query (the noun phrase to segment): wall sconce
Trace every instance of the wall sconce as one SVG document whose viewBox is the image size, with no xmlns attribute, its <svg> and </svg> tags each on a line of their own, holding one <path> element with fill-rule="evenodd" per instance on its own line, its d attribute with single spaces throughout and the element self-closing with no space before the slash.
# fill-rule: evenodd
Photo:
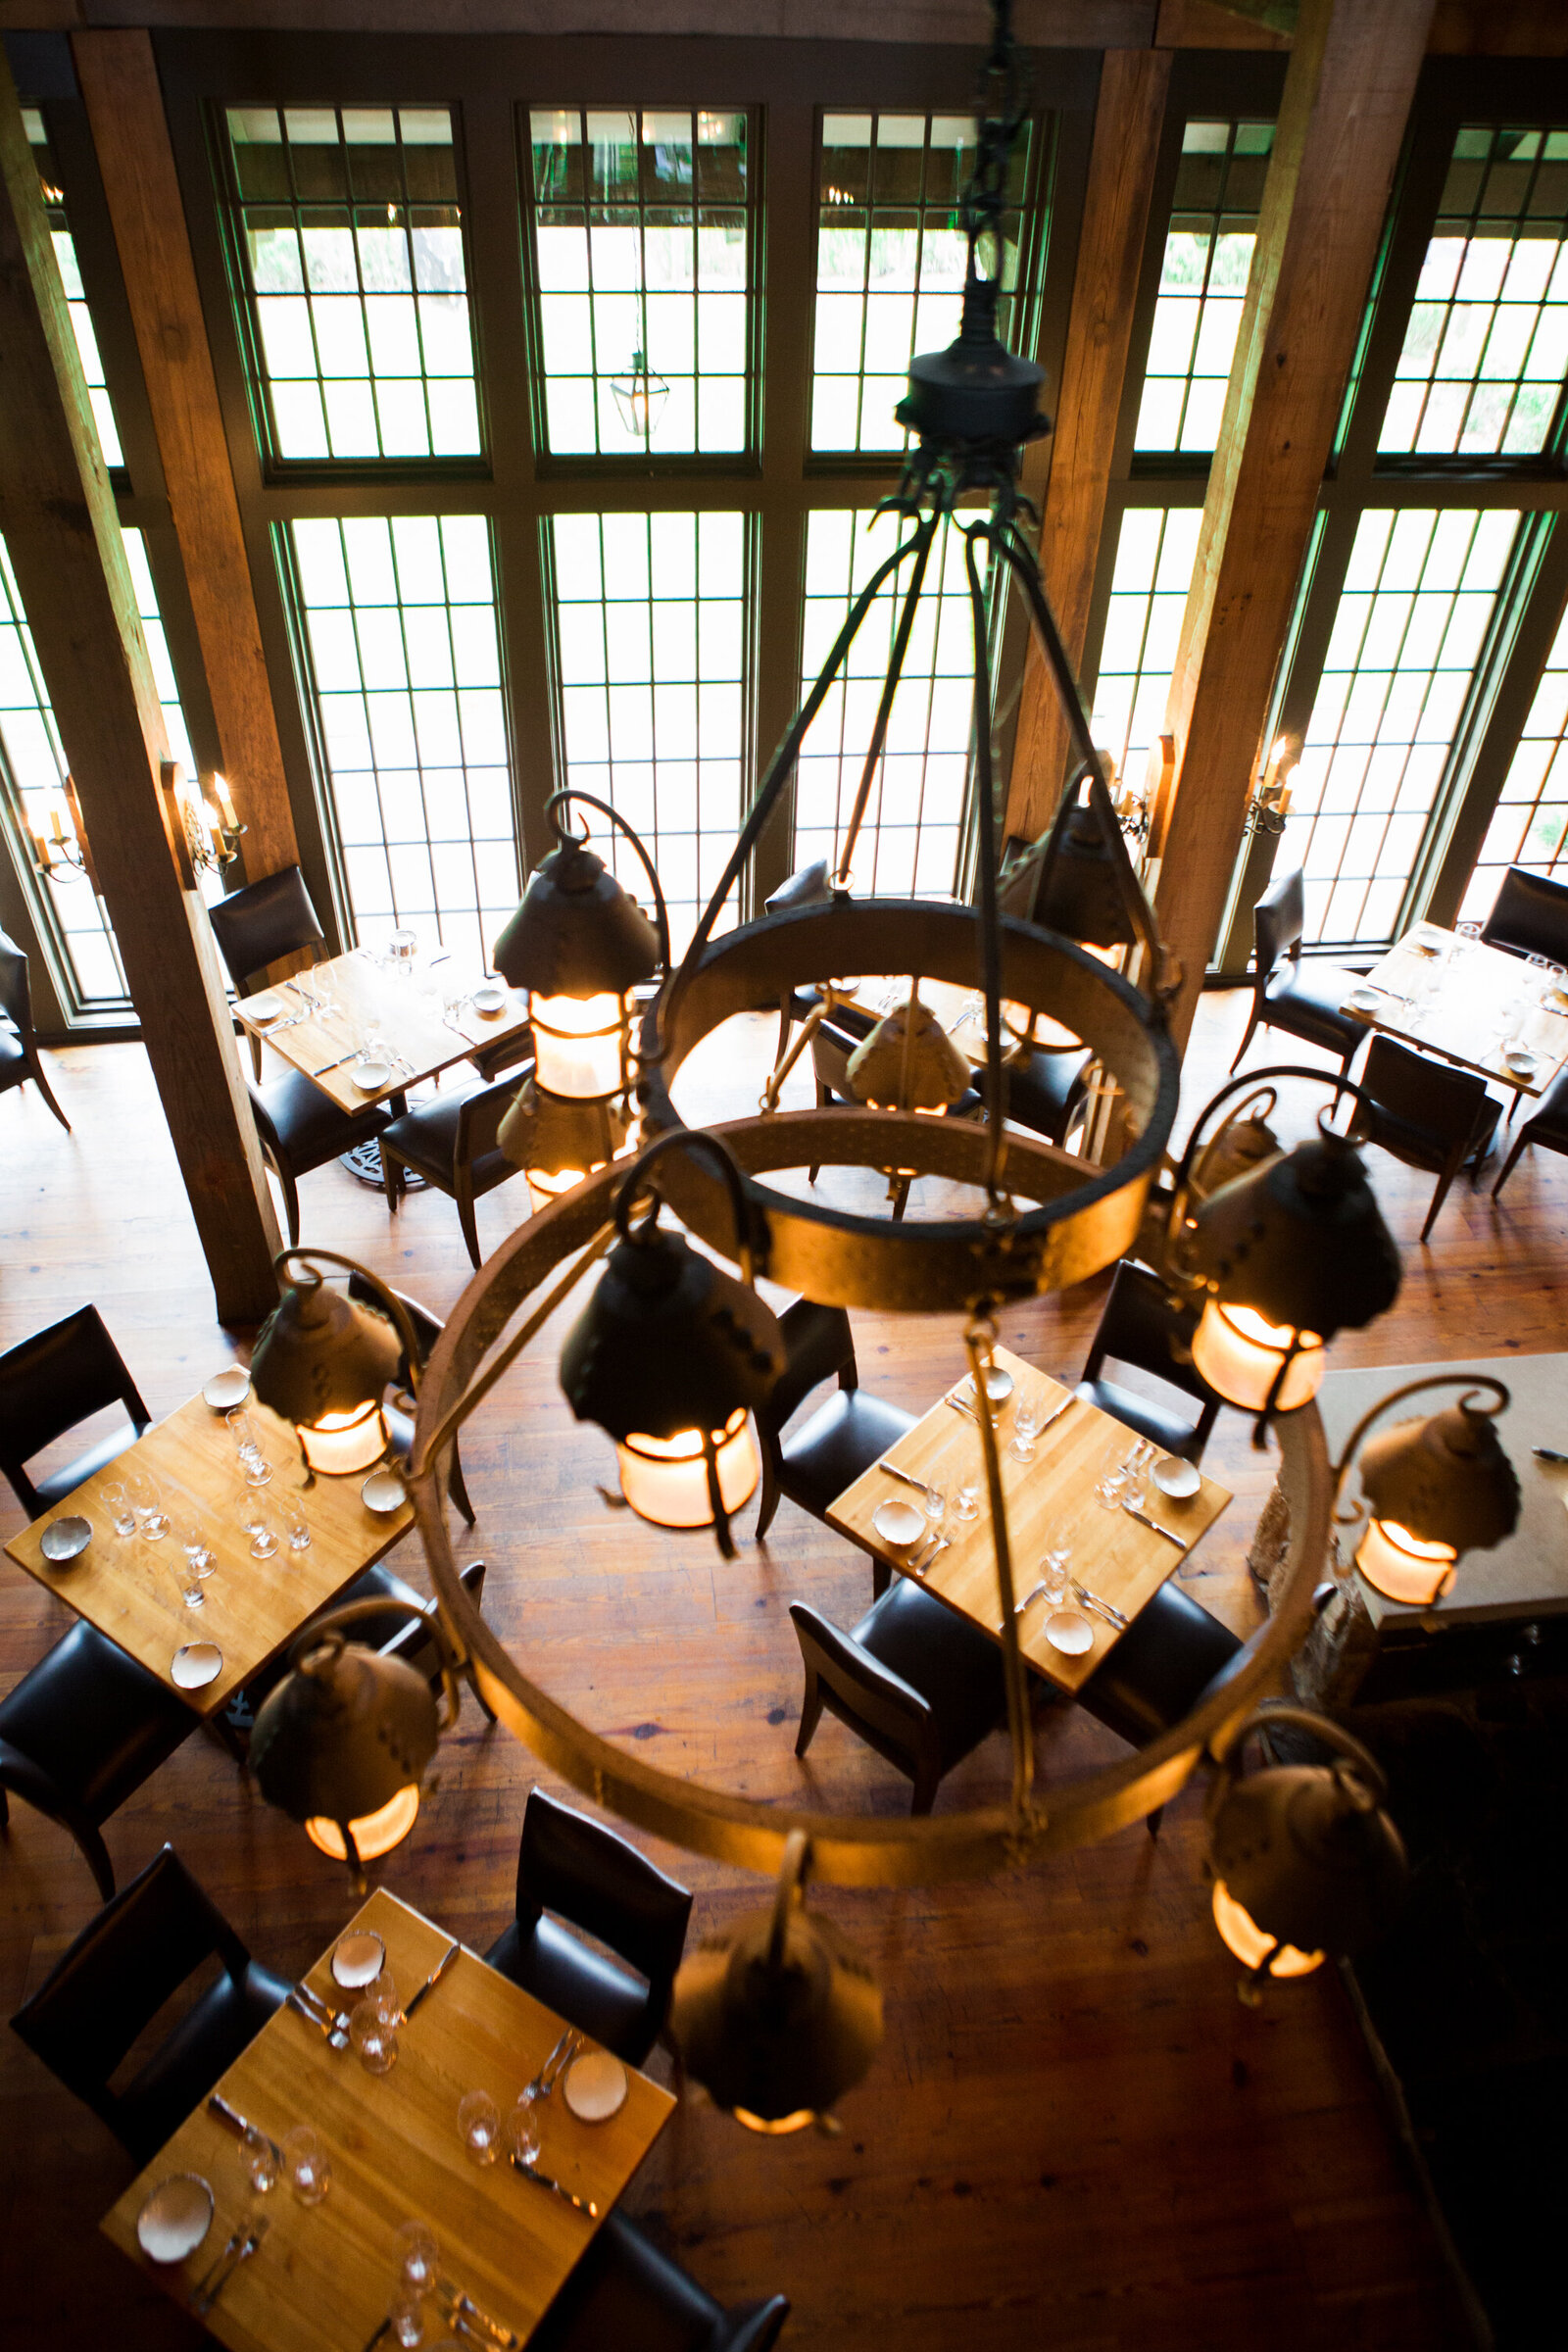
<svg viewBox="0 0 1568 2352">
<path fill-rule="evenodd" d="M 35 865 L 45 879 L 63 885 L 84 876 L 96 890 L 91 858 L 73 779 L 68 775 L 62 784 L 24 795 L 28 835 Z"/>
<path fill-rule="evenodd" d="M 1251 795 L 1247 811 L 1246 828 L 1249 838 L 1261 834 L 1275 839 L 1284 832 L 1292 802 L 1292 792 L 1289 780 L 1299 760 L 1299 746 L 1292 736 L 1282 735 L 1274 743 L 1265 761 L 1262 774 Z"/>
</svg>

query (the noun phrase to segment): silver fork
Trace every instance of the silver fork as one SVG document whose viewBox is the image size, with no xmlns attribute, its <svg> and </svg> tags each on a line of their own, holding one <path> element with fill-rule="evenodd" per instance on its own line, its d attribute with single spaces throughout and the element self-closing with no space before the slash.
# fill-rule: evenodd
<svg viewBox="0 0 1568 2352">
<path fill-rule="evenodd" d="M 347 2046 L 349 2035 L 349 2016 L 346 2010 L 334 2011 L 319 1993 L 306 1982 L 301 1981 L 291 1989 L 290 2002 L 321 2030 L 333 2047 L 340 2049 Z"/>
<path fill-rule="evenodd" d="M 937 1534 L 909 1564 L 911 1573 L 923 1577 L 943 1550 L 951 1547 L 951 1540 Z"/>
<path fill-rule="evenodd" d="M 1098 1614 L 1118 1630 L 1127 1630 L 1129 1621 L 1125 1614 L 1093 1592 L 1081 1583 L 1073 1581 L 1072 1589 L 1081 1605 Z"/>
<path fill-rule="evenodd" d="M 573 2029 L 564 2030 L 531 2081 L 525 2084 L 519 2095 L 521 2100 L 531 2101 L 542 2096 L 548 2096 L 556 2078 L 555 2074 L 564 2062 L 566 2052 L 576 2037 Z"/>
<path fill-rule="evenodd" d="M 270 2219 L 262 2218 L 255 2222 L 239 2245 L 234 2249 L 232 2239 L 217 2272 L 190 2302 L 189 2308 L 195 2316 L 202 2317 L 207 2314 L 233 2275 L 258 2249 L 270 2227 Z"/>
</svg>

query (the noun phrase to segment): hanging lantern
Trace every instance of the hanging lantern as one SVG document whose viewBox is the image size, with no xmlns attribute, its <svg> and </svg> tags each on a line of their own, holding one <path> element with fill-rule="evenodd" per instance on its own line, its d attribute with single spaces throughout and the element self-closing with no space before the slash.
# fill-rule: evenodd
<svg viewBox="0 0 1568 2352">
<path fill-rule="evenodd" d="M 531 1194 L 537 1201 L 557 1197 L 622 1151 L 631 1125 L 631 1114 L 624 1102 L 613 1100 L 573 1101 L 543 1091 L 533 1078 L 524 1081 L 500 1125 L 496 1142 L 508 1158 L 525 1170 Z"/>
<path fill-rule="evenodd" d="M 1476 1381 L 1493 1390 L 1497 1400 L 1489 1406 L 1480 1402 L 1480 1385 L 1444 1413 L 1400 1423 L 1365 1443 L 1360 1455 L 1361 1484 L 1371 1515 L 1355 1555 L 1355 1565 L 1366 1581 L 1387 1597 L 1411 1606 L 1430 1606 L 1449 1589 L 1460 1554 L 1474 1548 L 1491 1548 L 1514 1531 L 1519 1519 L 1520 1494 L 1517 1476 L 1495 1434 L 1495 1417 L 1509 1402 L 1506 1388 L 1478 1375 Z M 1351 1457 L 1358 1429 L 1339 1469 L 1342 1477 Z M 1379 1413 L 1396 1398 L 1390 1396 L 1374 1409 Z"/>
<path fill-rule="evenodd" d="M 630 369 L 611 379 L 615 404 L 628 434 L 646 445 L 651 442 L 669 392 L 668 382 L 648 368 L 643 349 L 635 350 Z"/>
<path fill-rule="evenodd" d="M 874 1106 L 941 1112 L 962 1098 L 972 1087 L 970 1064 L 948 1036 L 937 1014 L 915 996 L 882 1018 L 849 1057 L 846 1074 L 855 1096 Z"/>
<path fill-rule="evenodd" d="M 1130 919 L 1121 871 L 1126 857 L 1125 840 L 1106 783 L 1092 770 L 1079 770 L 1063 795 L 1024 902 L 1015 891 L 1008 901 L 1030 919 L 1088 946 L 1108 950 L 1135 945 L 1137 934 Z"/>
<path fill-rule="evenodd" d="M 251 1382 L 258 1400 L 295 1426 L 307 1465 L 314 1474 L 340 1476 L 367 1470 L 385 1456 L 391 1442 L 381 1398 L 402 1366 L 412 1366 L 418 1352 L 412 1332 L 328 1286 L 311 1260 L 318 1256 L 363 1275 L 367 1271 L 330 1250 L 282 1252 L 276 1262 L 280 1275 L 291 1262 L 301 1268 L 258 1335 L 251 1365 Z M 372 1275 L 366 1275 L 397 1317 L 406 1321 L 396 1300 Z"/>
</svg>

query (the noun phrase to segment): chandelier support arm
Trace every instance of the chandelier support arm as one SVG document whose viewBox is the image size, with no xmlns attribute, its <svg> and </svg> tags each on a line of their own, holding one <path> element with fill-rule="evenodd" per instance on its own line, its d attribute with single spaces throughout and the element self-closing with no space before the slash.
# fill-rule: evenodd
<svg viewBox="0 0 1568 2352">
<path fill-rule="evenodd" d="M 647 876 L 653 893 L 662 970 L 667 974 L 670 967 L 670 937 L 667 907 L 658 872 L 640 836 L 620 812 L 610 804 L 578 788 L 565 788 L 552 795 L 547 802 L 545 811 L 563 848 L 572 838 L 564 828 L 558 812 L 570 803 L 576 802 L 590 808 L 611 821 L 629 842 Z"/>
<path fill-rule="evenodd" d="M 1347 1095 L 1359 1102 L 1366 1100 L 1361 1089 L 1342 1073 L 1301 1065 L 1272 1065 L 1229 1079 L 1200 1108 L 1189 1136 L 1188 1143 L 1174 1171 L 1171 1203 L 1171 1232 L 1178 1235 L 1185 1217 L 1192 1173 L 1207 1124 L 1215 1112 L 1227 1102 L 1246 1091 L 1281 1079 L 1303 1079 L 1332 1089 L 1336 1108 L 1340 1098 Z"/>
<path fill-rule="evenodd" d="M 976 559 L 976 544 L 983 539 L 995 552 L 999 544 L 989 521 L 965 527 L 965 561 L 970 599 L 974 654 L 973 711 L 977 814 L 977 858 L 980 904 L 981 983 L 985 1002 L 987 1045 L 984 1087 L 989 1142 L 988 1191 L 993 1210 L 1000 1208 L 1000 1185 L 1005 1149 L 1004 1126 L 1007 1098 L 1007 1081 L 1002 1034 L 996 800 L 992 757 L 990 692 L 986 601 Z"/>
<path fill-rule="evenodd" d="M 734 1224 L 735 1255 L 745 1281 L 755 1289 L 755 1255 L 750 1209 L 744 1174 L 735 1158 L 715 1134 L 708 1130 L 679 1127 L 666 1130 L 641 1152 L 621 1180 L 615 1198 L 613 1225 L 622 1241 L 636 1239 L 629 1221 L 632 1209 L 647 1180 L 647 1171 L 659 1157 L 675 1149 L 705 1150 L 717 1166 L 727 1186 Z"/>
<path fill-rule="evenodd" d="M 920 525 L 914 545 L 915 561 L 903 607 L 874 723 L 834 880 L 847 885 L 858 836 L 867 808 L 873 779 L 883 752 L 895 694 L 901 679 L 934 538 L 941 516 L 935 509 L 926 522 Z"/>
<path fill-rule="evenodd" d="M 1001 1634 L 1008 1730 L 1012 1753 L 1012 1800 L 1015 1811 L 1025 1815 L 1030 1811 L 1034 1773 L 1033 1734 L 1026 1673 L 1018 1642 L 1014 1585 L 993 1408 L 988 1382 L 996 1328 L 987 1318 L 978 1317 L 969 1323 L 963 1335 L 980 1430 L 1001 1611 Z"/>
</svg>

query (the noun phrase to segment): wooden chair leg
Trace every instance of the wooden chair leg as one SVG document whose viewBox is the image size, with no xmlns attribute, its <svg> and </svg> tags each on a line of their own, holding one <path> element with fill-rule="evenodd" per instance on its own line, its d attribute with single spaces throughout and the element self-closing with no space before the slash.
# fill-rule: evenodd
<svg viewBox="0 0 1568 2352">
<path fill-rule="evenodd" d="M 1516 1137 L 1496 1180 L 1492 1189 L 1492 1197 L 1495 1200 L 1499 1195 L 1516 1162 L 1527 1144 L 1531 1141 L 1530 1126 L 1528 1121 Z"/>
<path fill-rule="evenodd" d="M 892 1573 L 891 1564 L 879 1554 L 872 1554 L 872 1594 L 873 1600 L 879 1599 L 888 1589 Z"/>
<path fill-rule="evenodd" d="M 299 1203 L 296 1180 L 291 1165 L 279 1158 L 270 1161 L 283 1191 L 290 1248 L 298 1247 L 300 1228 Z"/>
<path fill-rule="evenodd" d="M 928 1750 L 920 1754 L 913 1782 L 910 1808 L 911 1816 L 927 1815 L 931 1812 L 941 1776 L 940 1758 Z"/>
<path fill-rule="evenodd" d="M 471 1190 L 460 1182 L 455 1196 L 460 1225 L 473 1267 L 477 1270 L 482 1263 L 476 1227 L 475 1204 Z"/>
<path fill-rule="evenodd" d="M 69 1134 L 71 1130 L 70 1122 L 60 1105 L 51 1088 L 40 1058 L 35 1050 L 29 1049 L 27 1054 L 27 1065 L 35 1083 L 47 1105 Z"/>
<path fill-rule="evenodd" d="M 396 1153 L 389 1151 L 382 1141 L 378 1146 L 382 1174 L 383 1189 L 390 1213 L 397 1214 L 405 1190 L 403 1179 L 403 1163 Z"/>
<path fill-rule="evenodd" d="M 468 1526 L 475 1525 L 476 1515 L 468 1495 L 461 1465 L 458 1441 L 454 1436 L 451 1468 L 448 1480 L 448 1494 Z"/>
<path fill-rule="evenodd" d="M 1449 1155 L 1439 1177 L 1419 1239 L 1423 1244 L 1427 1241 L 1446 1198 L 1468 1148 L 1466 1144 L 1461 1144 Z"/>
<path fill-rule="evenodd" d="M 254 1032 L 247 1032 L 255 1079 L 259 1084 L 262 1074 L 262 1045 L 260 1037 Z"/>
<path fill-rule="evenodd" d="M 798 1757 L 806 1755 L 820 1720 L 823 1708 L 823 1698 L 818 1675 L 813 1668 L 807 1667 L 801 1721 L 795 1750 Z"/>
<path fill-rule="evenodd" d="M 1260 999 L 1259 995 L 1255 996 L 1246 1031 L 1230 1067 L 1230 1074 L 1234 1074 L 1250 1047 L 1258 1025 Z"/>
</svg>

